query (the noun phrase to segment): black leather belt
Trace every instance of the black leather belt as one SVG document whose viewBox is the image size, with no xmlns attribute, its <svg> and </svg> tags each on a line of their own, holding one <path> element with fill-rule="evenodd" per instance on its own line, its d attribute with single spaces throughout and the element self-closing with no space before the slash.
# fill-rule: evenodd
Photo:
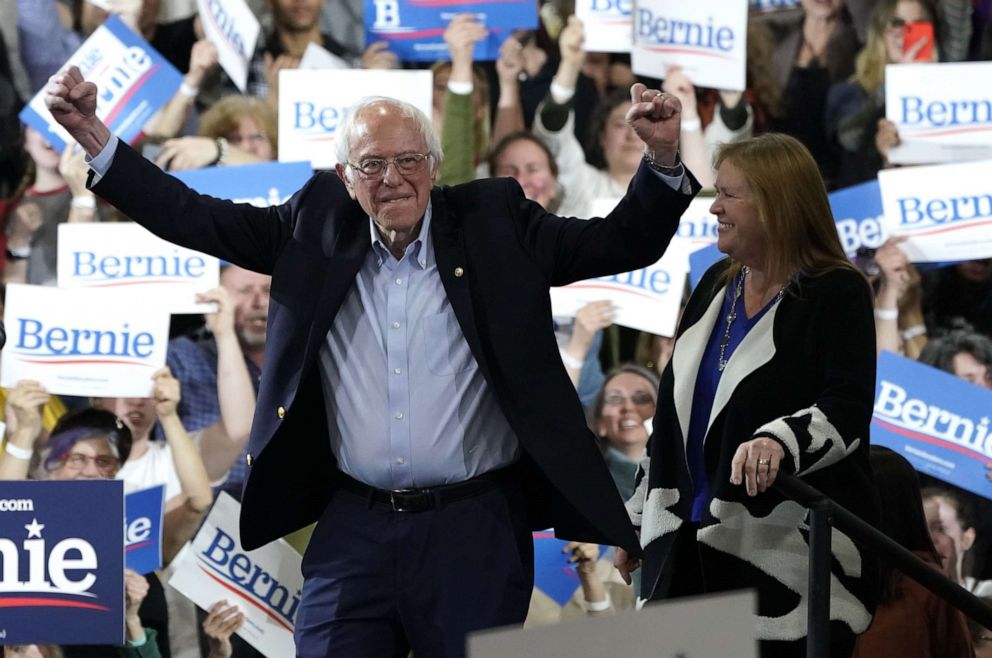
<svg viewBox="0 0 992 658">
<path fill-rule="evenodd" d="M 483 474 L 462 482 L 415 489 L 384 490 L 371 487 L 341 472 L 338 473 L 338 487 L 367 499 L 370 504 L 380 504 L 388 506 L 395 512 L 421 512 L 439 508 L 449 503 L 473 497 L 493 489 L 510 479 L 514 466 L 510 466 Z"/>
</svg>

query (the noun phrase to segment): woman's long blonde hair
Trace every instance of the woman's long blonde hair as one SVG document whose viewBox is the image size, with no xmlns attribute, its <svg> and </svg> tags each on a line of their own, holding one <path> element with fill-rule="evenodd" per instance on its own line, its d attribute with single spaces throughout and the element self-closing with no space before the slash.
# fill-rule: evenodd
<svg viewBox="0 0 992 658">
<path fill-rule="evenodd" d="M 840 267 L 853 268 L 842 247 L 822 179 L 817 164 L 806 147 L 793 137 L 778 133 L 767 133 L 754 138 L 723 144 L 718 149 L 715 162 L 717 168 L 725 162 L 732 164 L 748 183 L 753 196 L 753 202 L 765 234 L 767 249 L 763 273 L 772 281 L 789 281 L 799 274 L 815 275 Z M 733 262 L 726 274 L 728 280 L 738 273 L 742 264 Z"/>
</svg>

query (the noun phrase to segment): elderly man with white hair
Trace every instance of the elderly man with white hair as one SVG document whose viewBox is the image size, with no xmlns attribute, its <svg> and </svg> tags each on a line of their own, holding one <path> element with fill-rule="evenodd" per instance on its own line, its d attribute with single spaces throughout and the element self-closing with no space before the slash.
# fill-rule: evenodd
<svg viewBox="0 0 992 658">
<path fill-rule="evenodd" d="M 163 238 L 272 276 L 266 356 L 249 447 L 250 472 L 243 495 L 240 539 L 248 550 L 319 519 L 303 563 L 305 583 L 294 623 L 298 656 L 315 656 L 463 656 L 468 631 L 523 621 L 534 581 L 531 529 L 553 527 L 560 537 L 638 549 L 638 542 L 560 359 L 551 323 L 549 287 L 644 267 L 661 257 L 698 185 L 678 160 L 680 106 L 674 97 L 635 84 L 627 120 L 645 143 L 645 160 L 623 200 L 606 218 L 584 221 L 548 215 L 510 179 L 478 181 L 450 188 L 433 186 L 442 151 L 427 117 L 407 104 L 384 98 L 367 99 L 353 108 L 338 135 L 338 171 L 318 173 L 286 203 L 266 210 L 201 196 L 155 168 L 114 137 L 95 114 L 97 88 L 73 68 L 51 79 L 45 97 L 53 114 L 91 156 L 93 191 Z"/>
</svg>

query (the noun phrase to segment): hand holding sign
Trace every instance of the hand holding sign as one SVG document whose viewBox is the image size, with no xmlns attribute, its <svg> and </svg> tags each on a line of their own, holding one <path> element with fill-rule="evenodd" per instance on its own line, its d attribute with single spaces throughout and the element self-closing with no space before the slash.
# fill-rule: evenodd
<svg viewBox="0 0 992 658">
<path fill-rule="evenodd" d="M 95 84 L 85 81 L 78 67 L 73 66 L 51 77 L 45 89 L 45 104 L 55 119 L 86 151 L 93 158 L 100 152 L 110 139 L 110 132 L 106 125 L 96 116 L 97 100 L 97 88 Z"/>
<path fill-rule="evenodd" d="M 207 328 L 219 340 L 225 337 L 233 336 L 235 332 L 234 305 L 231 300 L 230 295 L 224 287 L 219 286 L 196 296 L 196 302 L 201 303 L 207 303 L 214 302 L 217 306 L 217 312 L 206 314 L 205 319 Z"/>
<path fill-rule="evenodd" d="M 361 68 L 366 69 L 394 69 L 399 68 L 399 60 L 395 53 L 389 50 L 389 41 L 376 41 L 368 46 L 361 56 Z"/>
<path fill-rule="evenodd" d="M 475 15 L 463 13 L 454 17 L 444 33 L 444 39 L 451 55 L 452 69 L 451 77 L 455 80 L 460 81 L 471 82 L 473 56 L 476 43 L 485 39 L 488 33 L 484 25 L 476 21 Z"/>
<path fill-rule="evenodd" d="M 50 399 L 49 393 L 39 382 L 31 380 L 21 380 L 10 392 L 7 399 L 5 414 L 7 425 L 7 433 L 12 436 L 30 436 L 33 440 L 41 435 L 42 419 L 41 409 Z"/>
<path fill-rule="evenodd" d="M 179 402 L 181 398 L 179 381 L 172 374 L 170 368 L 166 366 L 156 371 L 153 375 L 154 385 L 152 395 L 155 401 L 156 414 L 160 418 L 168 417 L 174 415 Z"/>
<path fill-rule="evenodd" d="M 204 633 L 207 637 L 210 648 L 209 655 L 214 658 L 227 658 L 232 655 L 233 649 L 229 637 L 242 626 L 245 620 L 245 616 L 237 605 L 228 605 L 227 600 L 221 600 L 214 604 L 210 609 L 202 625 Z"/>
<path fill-rule="evenodd" d="M 125 618 L 126 640 L 131 641 L 140 641 L 144 636 L 143 626 L 138 612 L 150 588 L 146 578 L 129 567 L 125 572 Z"/>
<path fill-rule="evenodd" d="M 648 89 L 643 83 L 635 83 L 631 88 L 631 107 L 628 111 L 625 120 L 644 143 L 655 161 L 660 165 L 667 166 L 677 164 L 679 138 L 681 126 L 681 104 L 676 97 L 658 90 Z"/>
<path fill-rule="evenodd" d="M 189 70 L 184 80 L 190 87 L 198 89 L 203 80 L 219 63 L 219 52 L 217 46 L 205 38 L 194 43 L 190 52 L 190 59 Z"/>
</svg>

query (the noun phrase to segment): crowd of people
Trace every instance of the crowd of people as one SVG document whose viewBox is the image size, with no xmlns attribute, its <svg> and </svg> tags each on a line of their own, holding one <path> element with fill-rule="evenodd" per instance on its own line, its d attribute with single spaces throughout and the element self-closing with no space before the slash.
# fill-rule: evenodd
<svg viewBox="0 0 992 658">
<path fill-rule="evenodd" d="M 299 655 L 461 655 L 464 632 L 526 617 L 528 625 L 636 607 L 637 603 L 753 586 L 759 593 L 757 633 L 763 656 L 805 655 L 805 513 L 770 489 L 780 469 L 806 478 L 976 595 L 992 598 L 992 502 L 915 471 L 897 454 L 868 445 L 877 353 L 887 349 L 992 390 L 992 258 L 927 269 L 914 267 L 895 236 L 851 263 L 838 242 L 826 193 L 876 178 L 901 138 L 885 112 L 885 66 L 904 62 L 992 61 L 992 3 L 988 0 L 802 0 L 791 8 L 749 16 L 745 91 L 700 88 L 677 66 L 647 78 L 632 71 L 629 56 L 585 51 L 586 28 L 568 3 L 542 2 L 536 29 L 513 31 L 492 63 L 472 58 L 487 29 L 469 14 L 455 16 L 443 34 L 451 59 L 433 64 L 401 62 L 384 41 L 363 47 L 362 4 L 353 0 L 250 0 L 263 26 L 243 94 L 223 71 L 193 3 L 182 0 L 6 0 L 0 3 L 0 268 L 4 282 L 55 286 L 58 224 L 136 220 L 165 238 L 224 258 L 219 287 L 198 296 L 218 309 L 204 316 L 173 316 L 166 367 L 155 373 L 147 398 L 60 398 L 32 380 L 0 391 L 6 426 L 0 480 L 121 478 L 127 491 L 165 484 L 164 573 L 126 574 L 126 646 L 4 647 L 8 656 L 252 656 L 258 653 L 234 634 L 245 616 L 227 600 L 200 611 L 167 586 L 168 565 L 193 535 L 220 490 L 235 496 L 259 521 L 242 541 L 248 549 L 321 520 L 290 537 L 308 575 L 296 633 Z M 360 105 L 339 130 L 337 173 L 317 174 L 302 194 L 276 210 L 234 209 L 197 198 L 173 181 L 142 192 L 129 176 L 151 162 L 165 172 L 272 161 L 278 155 L 278 71 L 296 68 L 309 44 L 317 44 L 357 68 L 430 68 L 435 76 L 432 116 L 379 99 Z M 992 634 L 941 601 L 842 537 L 834 545 L 831 656 L 991 656 Z M 619 328 L 609 301 L 590 302 L 570 317 L 552 317 L 541 289 L 657 261 L 691 196 L 712 193 L 722 260 L 686 296 L 675 338 Z M 150 43 L 184 76 L 179 92 L 147 123 L 133 151 L 108 134 L 92 139 L 82 77 L 63 68 L 67 59 L 112 12 Z M 572 602 L 562 607 L 531 591 L 526 543 L 534 520 L 555 521 L 579 580 Z M 383 617 L 357 632 L 325 610 L 367 611 L 343 595 L 341 582 L 357 577 L 364 592 L 386 592 L 413 568 L 372 569 L 393 559 L 393 541 L 423 570 Z M 380 494 L 437 485 L 436 524 L 393 537 L 386 516 L 374 515 Z M 372 237 L 339 225 L 338 284 L 315 267 L 324 229 L 305 225 L 314 204 L 357 224 L 372 218 Z M 43 89 L 53 114 L 80 142 L 58 153 L 41 133 L 16 119 L 25 102 Z M 479 544 L 508 557 L 498 563 L 464 560 L 443 541 L 480 513 L 502 528 L 476 527 Z M 470 605 L 458 580 L 474 570 L 493 570 Z M 933 43 L 904 44 L 906 24 L 931 23 Z M 312 489 L 326 481 L 355 500 Z M 365 448 L 353 436 L 387 437 Z M 432 629 L 432 613 L 451 627 Z M 515 179 L 506 190 L 488 179 Z M 292 447 L 285 434 L 308 435 Z"/>
</svg>

